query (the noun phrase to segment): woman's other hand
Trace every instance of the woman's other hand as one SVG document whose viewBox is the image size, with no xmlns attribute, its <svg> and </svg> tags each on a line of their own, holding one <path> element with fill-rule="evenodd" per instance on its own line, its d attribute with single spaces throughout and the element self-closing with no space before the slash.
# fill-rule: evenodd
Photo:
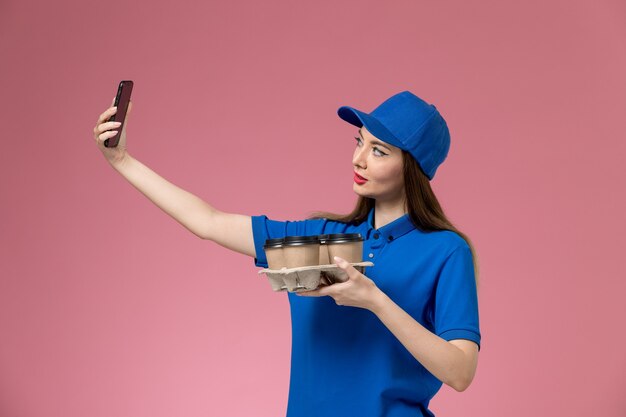
<svg viewBox="0 0 626 417">
<path fill-rule="evenodd" d="M 337 305 L 357 307 L 373 310 L 382 294 L 382 292 L 371 279 L 366 276 L 345 260 L 338 257 L 334 257 L 335 263 L 349 276 L 347 281 L 326 286 L 310 291 L 297 292 L 297 296 L 329 296 L 333 298 Z"/>
<path fill-rule="evenodd" d="M 120 134 L 119 130 L 120 126 L 119 122 L 106 122 L 110 117 L 116 113 L 117 108 L 113 106 L 116 97 L 114 97 L 110 107 L 101 114 L 93 131 L 93 135 L 97 145 L 105 157 L 112 165 L 123 161 L 127 155 L 126 142 L 126 129 L 131 111 L 132 107 L 132 101 L 130 101 L 128 107 L 124 123 Z M 104 141 L 118 134 L 121 135 L 117 146 L 109 148 L 104 146 Z"/>
</svg>

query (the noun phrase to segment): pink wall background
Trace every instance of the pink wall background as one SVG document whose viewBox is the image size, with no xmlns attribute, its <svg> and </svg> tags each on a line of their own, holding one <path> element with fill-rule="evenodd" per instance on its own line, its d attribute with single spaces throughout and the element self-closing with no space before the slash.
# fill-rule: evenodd
<svg viewBox="0 0 626 417">
<path fill-rule="evenodd" d="M 134 79 L 133 109 L 127 130 L 130 154 L 169 180 L 222 210 L 279 219 L 303 219 L 313 210 L 349 211 L 353 204 L 351 159 L 355 129 L 336 116 L 338 106 L 348 104 L 369 112 L 389 95 L 408 88 L 439 108 L 450 125 L 453 147 L 432 184 L 449 217 L 474 240 L 481 265 L 480 310 L 483 341 L 477 373 L 472 386 L 461 394 L 444 385 L 431 404 L 437 416 L 622 416 L 626 414 L 624 348 L 626 223 L 625 218 L 626 4 L 621 1 L 357 1 L 314 1 L 147 2 L 11 1 L 0 3 L 0 115 L 3 145 L 0 157 L 0 417 L 281 416 L 285 413 L 289 379 L 290 325 L 286 295 L 273 293 L 251 259 L 194 236 L 144 197 L 107 165 L 92 139 L 97 116 L 109 106 L 120 79 Z"/>
</svg>

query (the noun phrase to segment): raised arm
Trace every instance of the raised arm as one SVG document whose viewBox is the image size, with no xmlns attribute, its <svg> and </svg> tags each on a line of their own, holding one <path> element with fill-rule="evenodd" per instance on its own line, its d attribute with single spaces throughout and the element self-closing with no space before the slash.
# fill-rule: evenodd
<svg viewBox="0 0 626 417">
<path fill-rule="evenodd" d="M 216 209 L 195 195 L 171 183 L 139 161 L 128 155 L 124 161 L 113 166 L 122 175 L 137 189 L 156 205 L 190 231 L 200 238 L 210 240 L 228 249 L 254 257 L 255 250 L 250 216 L 222 212 Z"/>
<path fill-rule="evenodd" d="M 113 122 L 107 122 L 108 118 L 116 112 L 115 108 L 111 107 L 101 114 L 94 130 L 94 137 L 98 146 L 111 166 L 158 207 L 200 238 L 211 240 L 228 249 L 254 257 L 255 253 L 251 221 L 251 217 L 238 214 L 233 214 L 221 212 L 193 194 L 173 184 L 130 155 L 126 149 L 126 129 L 132 104 L 131 102 L 118 146 L 114 148 L 104 148 L 103 141 L 117 134 L 111 129 L 120 128 Z"/>
</svg>

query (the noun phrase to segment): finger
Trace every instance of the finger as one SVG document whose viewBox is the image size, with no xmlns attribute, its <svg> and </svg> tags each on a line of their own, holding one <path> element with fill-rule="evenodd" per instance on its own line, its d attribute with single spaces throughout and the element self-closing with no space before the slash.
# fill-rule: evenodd
<svg viewBox="0 0 626 417">
<path fill-rule="evenodd" d="M 113 131 L 108 131 L 101 134 L 97 137 L 98 141 L 103 141 L 107 139 L 115 136 L 119 132 L 116 130 L 111 130 Z"/>
<path fill-rule="evenodd" d="M 111 122 L 106 122 L 98 125 L 95 129 L 95 134 L 99 134 L 108 130 L 120 127 L 120 123 L 118 122 L 113 121 Z"/>
<path fill-rule="evenodd" d="M 316 297 L 329 295 L 333 291 L 329 288 L 332 286 L 327 286 L 315 290 L 303 291 L 295 293 L 298 295 L 309 296 L 316 296 Z"/>
<path fill-rule="evenodd" d="M 104 123 L 106 121 L 113 115 L 116 113 L 117 109 L 116 107 L 110 107 L 110 108 L 104 111 L 99 117 L 97 123 L 98 124 Z"/>
<path fill-rule="evenodd" d="M 354 284 L 352 284 L 349 279 L 348 281 L 340 282 L 335 283 L 331 285 L 333 293 L 339 293 L 343 291 L 344 291 L 344 289 L 349 287 Z"/>
<path fill-rule="evenodd" d="M 111 105 L 107 111 L 109 111 L 114 107 L 115 103 L 115 101 L 116 97 L 114 96 L 112 100 Z"/>
<path fill-rule="evenodd" d="M 355 278 L 361 274 L 357 269 L 344 259 L 337 256 L 335 256 L 334 259 L 335 263 L 344 271 L 345 271 L 349 278 Z"/>
</svg>

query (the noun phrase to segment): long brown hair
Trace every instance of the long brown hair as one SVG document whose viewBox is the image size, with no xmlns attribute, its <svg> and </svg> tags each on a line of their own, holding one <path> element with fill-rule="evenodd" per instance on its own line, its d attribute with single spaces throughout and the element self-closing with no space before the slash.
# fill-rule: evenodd
<svg viewBox="0 0 626 417">
<path fill-rule="evenodd" d="M 478 265 L 476 253 L 473 245 L 468 236 L 458 230 L 446 216 L 431 187 L 428 177 L 424 174 L 419 165 L 411 155 L 402 149 L 403 161 L 404 189 L 406 197 L 406 209 L 413 224 L 421 231 L 433 231 L 448 230 L 457 233 L 468 243 L 471 251 L 477 288 L 479 282 Z M 366 220 L 369 212 L 374 206 L 375 200 L 368 197 L 359 196 L 354 209 L 348 214 L 339 214 L 318 211 L 311 214 L 308 218 L 313 219 L 324 218 L 338 222 L 358 224 Z"/>
</svg>

